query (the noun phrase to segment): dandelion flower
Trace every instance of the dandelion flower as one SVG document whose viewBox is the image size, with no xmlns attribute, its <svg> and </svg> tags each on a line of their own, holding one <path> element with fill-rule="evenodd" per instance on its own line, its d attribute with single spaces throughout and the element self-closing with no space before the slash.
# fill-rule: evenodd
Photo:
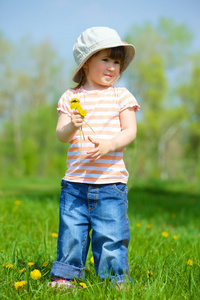
<svg viewBox="0 0 200 300">
<path fill-rule="evenodd" d="M 31 278 L 34 280 L 39 280 L 37 279 L 41 278 L 42 274 L 41 276 L 41 272 L 37 269 L 34 269 L 30 274 Z"/>
<path fill-rule="evenodd" d="M 163 231 L 162 234 L 163 237 L 168 238 L 169 237 L 169 233 L 165 231 Z"/>
<path fill-rule="evenodd" d="M 45 267 L 47 267 L 49 263 L 48 261 L 45 261 L 42 266 Z"/>
<path fill-rule="evenodd" d="M 70 103 L 80 103 L 80 100 L 76 98 L 74 98 L 70 100 Z"/>
<path fill-rule="evenodd" d="M 26 281 L 21 281 L 19 282 L 15 282 L 14 287 L 15 285 L 15 288 L 17 291 L 23 289 L 24 285 L 28 282 Z"/>
<path fill-rule="evenodd" d="M 147 229 L 151 229 L 151 225 L 149 224 L 147 224 L 146 227 Z"/>
<path fill-rule="evenodd" d="M 72 109 L 78 110 L 79 108 L 80 107 L 81 107 L 79 103 L 72 103 L 70 106 L 71 110 Z"/>
<path fill-rule="evenodd" d="M 87 112 L 85 110 L 81 109 L 80 108 L 79 112 L 81 116 L 85 117 L 87 114 Z"/>
<path fill-rule="evenodd" d="M 58 236 L 58 234 L 54 232 L 54 233 L 51 234 L 52 237 L 57 238 Z"/>
<path fill-rule="evenodd" d="M 24 268 L 20 270 L 20 273 L 22 273 L 26 271 L 26 268 Z"/>
<path fill-rule="evenodd" d="M 83 287 L 81 288 L 86 288 L 88 286 L 84 283 L 82 282 L 78 284 L 81 286 Z"/>
<path fill-rule="evenodd" d="M 137 228 L 141 227 L 141 223 L 137 222 L 139 223 L 136 223 L 136 227 L 139 227 Z"/>
<path fill-rule="evenodd" d="M 153 276 L 153 272 L 151 271 L 147 271 L 147 272 L 150 278 L 150 276 Z"/>
<path fill-rule="evenodd" d="M 6 252 L 4 250 L 0 250 L 1 254 L 2 253 Z"/>
<path fill-rule="evenodd" d="M 84 118 L 87 114 L 87 113 L 82 107 L 79 103 L 80 103 L 80 100 L 76 98 L 74 98 L 70 100 L 71 105 L 70 106 L 71 109 L 74 109 L 79 112 L 79 113 L 83 118 L 83 120 L 88 127 L 95 133 L 91 126 L 84 120 Z M 79 128 L 80 140 L 80 151 L 79 162 L 82 154 L 82 136 L 85 141 L 85 138 L 83 132 L 82 127 Z"/>
<path fill-rule="evenodd" d="M 33 262 L 28 262 L 28 266 L 30 266 L 30 267 L 36 264 Z"/>
<path fill-rule="evenodd" d="M 12 268 L 13 268 L 13 264 L 10 264 L 10 263 L 5 266 L 5 267 L 9 269 Z"/>
<path fill-rule="evenodd" d="M 176 240 L 178 239 L 178 236 L 177 235 L 173 235 L 173 239 Z"/>
<path fill-rule="evenodd" d="M 21 201 L 17 200 L 15 201 L 15 205 L 21 205 Z"/>
<path fill-rule="evenodd" d="M 93 265 L 94 263 L 94 259 L 93 255 L 90 259 L 90 261 Z"/>
<path fill-rule="evenodd" d="M 193 261 L 190 259 L 188 259 L 187 263 L 186 261 L 187 265 L 193 266 L 191 265 L 193 265 Z"/>
</svg>

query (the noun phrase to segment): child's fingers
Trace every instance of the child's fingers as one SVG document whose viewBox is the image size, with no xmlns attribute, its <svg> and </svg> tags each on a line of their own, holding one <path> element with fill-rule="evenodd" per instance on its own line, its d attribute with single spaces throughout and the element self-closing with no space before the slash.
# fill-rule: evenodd
<svg viewBox="0 0 200 300">
<path fill-rule="evenodd" d="M 77 115 L 79 115 L 83 118 L 77 110 L 73 110 L 72 113 L 72 114 Z"/>
<path fill-rule="evenodd" d="M 99 145 L 99 141 L 97 140 L 92 139 L 89 135 L 88 137 L 88 140 L 95 145 Z"/>
<path fill-rule="evenodd" d="M 78 128 L 82 126 L 83 124 L 83 119 L 80 114 L 74 111 L 71 116 L 71 120 L 73 125 Z"/>
<path fill-rule="evenodd" d="M 87 155 L 88 153 L 91 157 L 91 155 L 96 155 L 94 154 L 98 152 L 98 149 L 94 148 L 92 149 L 88 151 L 87 150 Z"/>
<path fill-rule="evenodd" d="M 99 153 L 100 152 L 95 152 L 97 153 L 91 154 L 91 153 L 86 156 L 87 159 L 90 159 L 91 162 L 93 162 L 99 159 L 101 156 Z"/>
<path fill-rule="evenodd" d="M 75 110 L 72 112 L 72 119 L 73 117 L 81 120 L 85 119 L 84 118 L 84 117 L 80 115 L 80 113 Z"/>
</svg>

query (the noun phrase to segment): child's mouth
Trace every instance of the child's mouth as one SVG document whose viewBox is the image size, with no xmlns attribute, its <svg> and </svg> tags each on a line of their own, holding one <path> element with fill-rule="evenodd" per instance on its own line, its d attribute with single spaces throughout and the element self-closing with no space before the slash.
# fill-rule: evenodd
<svg viewBox="0 0 200 300">
<path fill-rule="evenodd" d="M 111 78 L 112 78 L 112 75 L 108 74 L 105 74 L 106 77 Z"/>
</svg>

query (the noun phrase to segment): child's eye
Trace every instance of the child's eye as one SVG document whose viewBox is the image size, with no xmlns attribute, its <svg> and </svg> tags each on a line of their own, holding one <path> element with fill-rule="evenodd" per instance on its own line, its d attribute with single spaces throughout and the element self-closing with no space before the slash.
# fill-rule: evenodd
<svg viewBox="0 0 200 300">
<path fill-rule="evenodd" d="M 120 61 L 117 60 L 113 62 L 116 64 L 120 64 Z"/>
<path fill-rule="evenodd" d="M 101 59 L 103 60 L 101 61 L 108 62 L 108 58 L 103 58 L 105 59 Z"/>
</svg>

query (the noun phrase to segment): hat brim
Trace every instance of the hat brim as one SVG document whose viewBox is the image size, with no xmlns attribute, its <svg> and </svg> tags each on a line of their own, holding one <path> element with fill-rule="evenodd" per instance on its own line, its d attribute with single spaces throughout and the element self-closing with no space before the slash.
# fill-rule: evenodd
<svg viewBox="0 0 200 300">
<path fill-rule="evenodd" d="M 135 54 L 135 48 L 133 45 L 121 42 L 123 43 L 119 44 L 121 43 L 117 43 L 116 45 L 108 45 L 92 52 L 82 61 L 76 69 L 73 76 L 72 80 L 77 83 L 80 83 L 81 77 L 81 70 L 83 66 L 90 57 L 96 53 L 102 50 L 123 46 L 125 50 L 125 56 L 124 63 L 123 67 L 122 72 L 126 70 L 129 65 L 134 58 Z"/>
</svg>

